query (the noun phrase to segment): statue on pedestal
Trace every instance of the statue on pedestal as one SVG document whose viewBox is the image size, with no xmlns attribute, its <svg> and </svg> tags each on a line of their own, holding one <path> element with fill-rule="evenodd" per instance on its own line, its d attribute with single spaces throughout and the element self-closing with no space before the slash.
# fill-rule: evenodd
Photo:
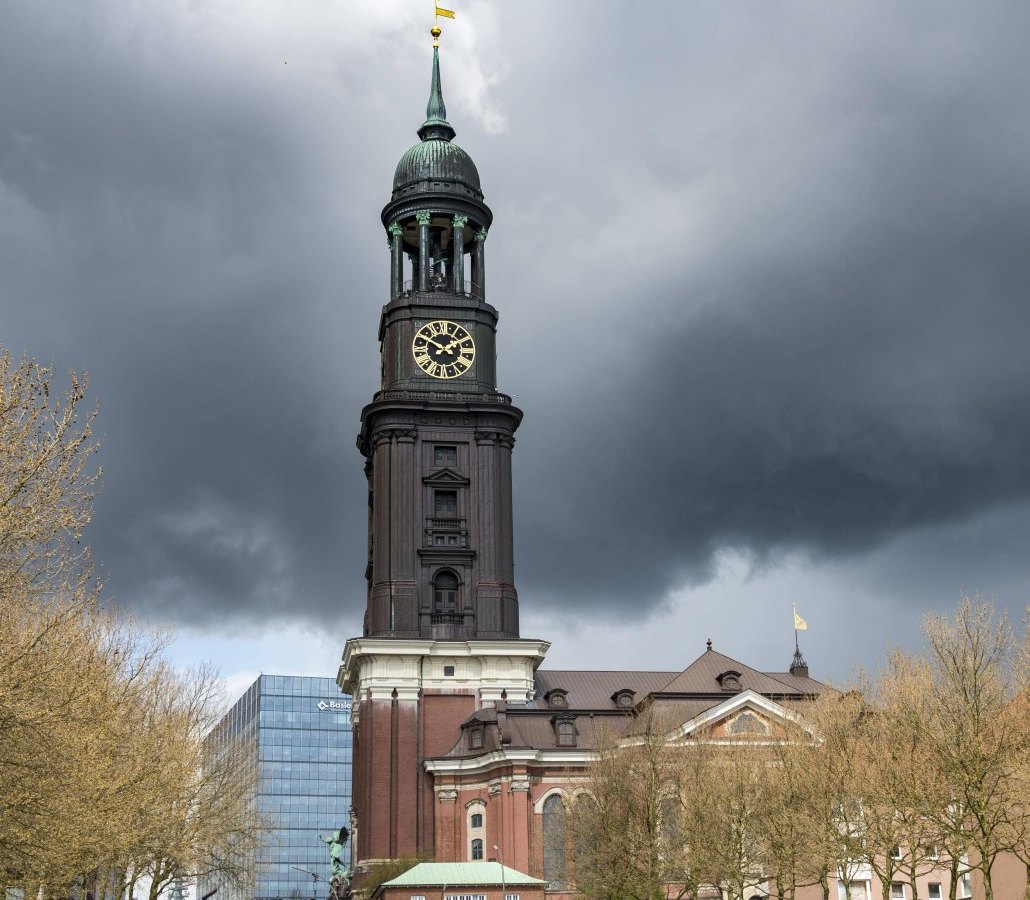
<svg viewBox="0 0 1030 900">
<path fill-rule="evenodd" d="M 351 896 L 350 877 L 350 870 L 345 861 L 345 845 L 349 836 L 349 831 L 344 825 L 338 832 L 328 837 L 320 836 L 321 840 L 328 845 L 332 874 L 330 882 L 330 900 L 347 900 Z"/>
</svg>

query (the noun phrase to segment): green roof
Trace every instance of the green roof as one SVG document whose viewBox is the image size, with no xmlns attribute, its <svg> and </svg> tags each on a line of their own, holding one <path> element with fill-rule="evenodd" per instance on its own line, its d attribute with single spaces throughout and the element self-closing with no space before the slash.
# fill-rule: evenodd
<svg viewBox="0 0 1030 900">
<path fill-rule="evenodd" d="M 546 882 L 495 862 L 479 861 L 447 863 L 422 862 L 396 878 L 384 883 L 381 887 L 450 887 L 508 885 L 529 885 L 546 884 Z"/>
</svg>

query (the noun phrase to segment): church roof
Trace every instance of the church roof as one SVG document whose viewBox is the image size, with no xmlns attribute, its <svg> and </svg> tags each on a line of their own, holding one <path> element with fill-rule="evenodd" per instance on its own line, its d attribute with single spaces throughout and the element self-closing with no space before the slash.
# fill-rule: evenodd
<svg viewBox="0 0 1030 900">
<path fill-rule="evenodd" d="M 785 684 L 790 688 L 800 693 L 814 695 L 825 691 L 827 686 L 823 683 L 806 676 L 795 675 L 788 672 L 786 673 L 773 672 L 765 674 Z"/>
<path fill-rule="evenodd" d="M 686 723 L 740 693 L 749 690 L 778 702 L 805 701 L 827 690 L 827 686 L 807 676 L 776 672 L 762 672 L 709 648 L 682 671 L 582 670 L 536 670 L 534 699 L 526 704 L 511 703 L 477 709 L 466 719 L 459 739 L 445 757 L 473 757 L 505 748 L 531 748 L 537 750 L 566 749 L 558 746 L 555 719 L 566 717 L 575 719 L 576 750 L 590 750 L 609 745 L 613 737 L 632 733 L 642 703 L 661 711 L 661 717 Z M 471 745 L 469 728 L 478 724 L 485 728 L 475 747 Z M 620 693 L 628 691 L 633 695 L 628 707 L 618 702 Z"/>
<path fill-rule="evenodd" d="M 536 673 L 536 698 L 526 706 L 530 708 L 548 708 L 544 697 L 551 689 L 562 689 L 567 691 L 568 707 L 576 709 L 607 709 L 613 706 L 612 696 L 616 691 L 627 689 L 635 691 L 637 701 L 652 692 L 658 690 L 678 673 L 667 671 L 622 671 L 554 670 L 538 669 Z"/>
<path fill-rule="evenodd" d="M 709 648 L 691 664 L 657 691 L 662 694 L 701 694 L 720 695 L 726 693 L 718 677 L 731 671 L 738 678 L 740 690 L 752 690 L 760 694 L 776 696 L 800 693 L 819 693 L 824 687 L 812 679 L 802 680 L 818 687 L 815 691 L 810 688 L 802 689 L 801 680 L 788 682 L 777 676 L 761 672 Z"/>
<path fill-rule="evenodd" d="M 709 648 L 682 671 L 559 670 L 537 669 L 535 682 L 536 696 L 525 708 L 535 710 L 550 709 L 546 695 L 555 690 L 564 691 L 568 710 L 608 710 L 614 706 L 613 694 L 625 688 L 634 692 L 636 704 L 648 696 L 675 695 L 691 695 L 697 698 L 708 698 L 705 702 L 706 708 L 729 692 L 719 680 L 722 675 L 732 673 L 739 682 L 734 691 L 747 690 L 772 697 L 817 695 L 827 688 L 823 683 L 805 676 L 774 672 L 762 672 Z"/>
</svg>

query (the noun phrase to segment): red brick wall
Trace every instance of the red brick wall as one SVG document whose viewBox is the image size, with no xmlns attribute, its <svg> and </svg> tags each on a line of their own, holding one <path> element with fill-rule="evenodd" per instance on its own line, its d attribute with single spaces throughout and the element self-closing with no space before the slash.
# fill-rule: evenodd
<svg viewBox="0 0 1030 900">
<path fill-rule="evenodd" d="M 424 771 L 423 762 L 426 757 L 443 755 L 452 747 L 459 733 L 459 725 L 475 710 L 476 696 L 471 693 L 425 694 L 420 701 L 398 700 L 362 700 L 358 705 L 358 723 L 354 728 L 353 800 L 358 822 L 356 861 L 434 854 L 434 800 L 432 780 Z"/>
<path fill-rule="evenodd" d="M 418 775 L 418 788 L 420 799 L 420 851 L 439 860 L 450 860 L 458 858 L 451 855 L 441 855 L 435 843 L 436 832 L 435 821 L 435 800 L 432 777 L 425 772 L 421 761 L 428 757 L 441 756 L 448 752 L 456 742 L 460 733 L 460 726 L 476 709 L 476 698 L 474 693 L 427 693 L 423 694 L 420 713 L 421 745 L 422 750 Z"/>
<path fill-rule="evenodd" d="M 391 700 L 361 701 L 358 724 L 354 734 L 354 773 L 353 794 L 358 820 L 357 861 L 414 856 L 417 852 L 417 830 L 414 812 L 419 766 L 417 722 L 417 701 Z"/>
</svg>

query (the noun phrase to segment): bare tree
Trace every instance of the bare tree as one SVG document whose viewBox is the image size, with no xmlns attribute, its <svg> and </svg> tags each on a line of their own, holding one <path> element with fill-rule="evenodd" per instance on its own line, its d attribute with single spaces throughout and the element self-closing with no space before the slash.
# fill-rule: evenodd
<svg viewBox="0 0 1030 900">
<path fill-rule="evenodd" d="M 695 888 L 682 829 L 681 750 L 669 744 L 669 727 L 649 710 L 641 716 L 631 734 L 620 740 L 613 735 L 591 768 L 588 781 L 590 800 L 573 804 L 571 812 L 577 889 L 583 896 L 600 900 L 661 900 L 692 895 Z"/>
<path fill-rule="evenodd" d="M 806 797 L 811 833 L 813 861 L 818 865 L 818 881 L 822 888 L 824 900 L 829 900 L 831 879 L 836 877 L 850 898 L 863 853 L 862 762 L 860 738 L 869 714 L 860 681 L 860 688 L 827 692 L 805 710 L 805 716 L 817 739 L 807 757 L 809 788 Z"/>
<path fill-rule="evenodd" d="M 908 881 L 914 900 L 919 900 L 917 878 L 938 865 L 943 838 L 937 813 L 950 801 L 946 789 L 933 766 L 924 730 L 931 690 L 931 676 L 925 660 L 894 651 L 867 699 L 869 712 L 863 726 L 859 745 L 862 756 L 861 799 L 863 810 L 864 859 L 879 879 L 884 900 L 889 900 L 891 884 L 896 881 Z"/>
<path fill-rule="evenodd" d="M 242 863 L 261 825 L 249 805 L 253 778 L 231 753 L 211 763 L 202 757 L 203 734 L 213 719 L 216 676 L 208 670 L 184 675 L 173 672 L 161 656 L 169 636 L 145 627 L 105 604 L 81 535 L 89 519 L 99 471 L 91 468 L 93 412 L 83 412 L 84 380 L 74 376 L 63 396 L 51 390 L 52 372 L 27 359 L 16 364 L 0 349 L 0 887 L 20 886 L 30 895 L 66 896 L 70 885 L 117 897 L 121 888 L 146 872 L 154 878 L 154 896 L 174 873 L 187 875 L 216 868 L 231 878 L 244 877 Z"/>
<path fill-rule="evenodd" d="M 768 877 L 762 837 L 762 815 L 768 805 L 767 782 L 771 761 L 767 749 L 758 743 L 745 740 L 719 741 L 708 729 L 692 732 L 690 743 L 683 750 L 681 791 L 685 799 L 685 836 L 690 852 L 689 863 L 697 881 L 717 888 L 730 900 L 743 900 L 745 892 L 764 883 Z"/>
<path fill-rule="evenodd" d="M 941 826 L 952 848 L 970 848 L 969 865 L 982 871 L 986 900 L 994 900 L 992 868 L 999 854 L 1007 851 L 1025 854 L 1025 795 L 1019 794 L 1030 734 L 1023 699 L 1026 689 L 1018 663 L 1016 642 L 1005 617 L 996 615 L 991 604 L 964 596 L 953 618 L 929 616 L 924 620 L 930 681 L 930 691 L 923 728 L 930 761 L 950 796 L 950 802 L 938 813 Z"/>
</svg>

